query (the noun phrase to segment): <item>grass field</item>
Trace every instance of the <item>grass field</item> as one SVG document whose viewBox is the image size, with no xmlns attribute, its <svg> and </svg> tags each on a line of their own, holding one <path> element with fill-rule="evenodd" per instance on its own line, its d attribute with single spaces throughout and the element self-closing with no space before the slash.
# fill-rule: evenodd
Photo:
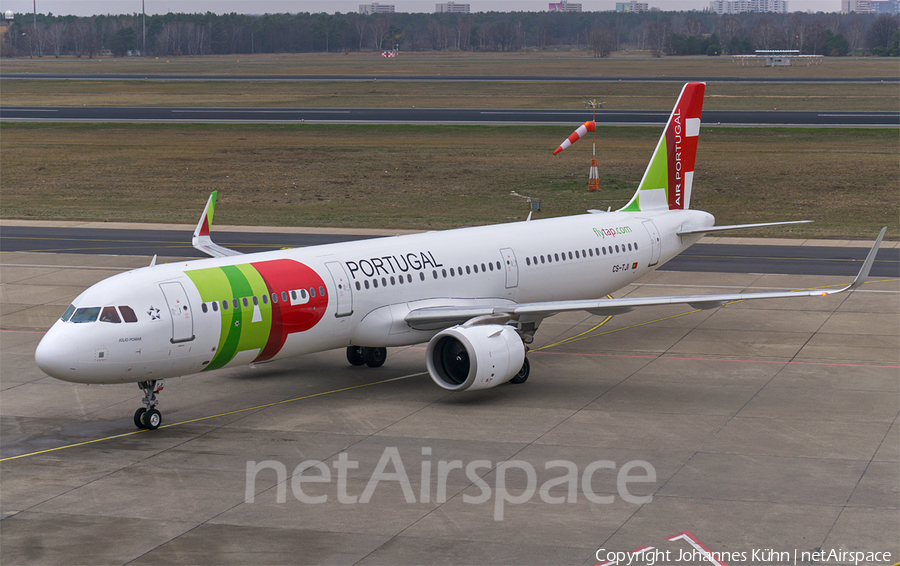
<svg viewBox="0 0 900 566">
<path fill-rule="evenodd" d="M 1 94 L 3 106 L 82 106 L 231 107 L 370 108 L 397 107 L 439 108 L 572 109 L 584 108 L 583 101 L 594 99 L 604 102 L 605 109 L 670 110 L 683 84 L 671 82 L 646 83 L 626 82 L 597 83 L 567 82 L 540 83 L 528 82 L 293 81 L 288 82 L 212 81 L 147 81 L 9 80 L 3 82 Z M 868 83 L 864 84 L 778 84 L 717 82 L 708 85 L 704 107 L 708 110 L 733 110 L 896 111 L 900 106 L 900 91 L 895 84 Z"/>
<path fill-rule="evenodd" d="M 646 52 L 620 52 L 609 58 L 596 59 L 587 51 L 552 50 L 504 53 L 402 52 L 396 59 L 386 59 L 373 52 L 222 56 L 152 58 L 80 58 L 4 59 L 0 65 L 0 73 L 80 73 L 225 74 L 245 75 L 249 74 L 370 75 L 388 77 L 394 75 L 469 75 L 590 77 L 743 77 L 754 78 L 787 77 L 803 78 L 822 77 L 897 77 L 900 72 L 896 58 L 825 58 L 819 64 L 772 68 L 739 65 L 730 57 L 671 57 L 653 58 Z"/>
<path fill-rule="evenodd" d="M 551 151 L 572 131 L 569 127 L 266 125 L 172 125 L 4 124 L 0 140 L 3 159 L 0 213 L 4 218 L 195 223 L 210 191 L 220 190 L 217 224 L 435 229 L 518 220 L 527 215 L 527 204 L 510 192 L 542 199 L 544 217 L 579 213 L 590 208 L 620 208 L 633 193 L 659 136 L 659 128 L 600 128 L 598 140 L 601 192 L 585 192 L 591 145 L 582 143 L 555 157 Z M 898 237 L 899 139 L 894 129 L 780 129 L 702 128 L 691 206 L 716 214 L 719 223 L 813 219 L 814 224 L 763 231 L 759 235 L 811 237 L 871 237 L 883 225 L 889 226 L 888 237 Z"/>
</svg>

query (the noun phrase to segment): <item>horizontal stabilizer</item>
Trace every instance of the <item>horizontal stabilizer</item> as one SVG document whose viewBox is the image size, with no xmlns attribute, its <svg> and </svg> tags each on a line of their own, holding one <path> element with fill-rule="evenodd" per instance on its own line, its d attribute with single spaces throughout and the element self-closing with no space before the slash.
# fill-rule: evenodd
<svg viewBox="0 0 900 566">
<path fill-rule="evenodd" d="M 217 191 L 213 191 L 209 198 L 200 220 L 192 236 L 192 246 L 202 252 L 213 257 L 224 257 L 242 255 L 242 253 L 216 244 L 212 241 L 210 234 L 211 223 L 212 224 Z"/>
<path fill-rule="evenodd" d="M 789 221 L 769 223 L 760 223 L 736 225 L 716 226 L 693 229 L 684 229 L 676 232 L 677 236 L 682 236 L 692 234 L 706 233 L 733 230 L 765 227 L 787 225 L 809 223 L 814 222 L 811 220 L 801 220 L 799 221 Z"/>
</svg>

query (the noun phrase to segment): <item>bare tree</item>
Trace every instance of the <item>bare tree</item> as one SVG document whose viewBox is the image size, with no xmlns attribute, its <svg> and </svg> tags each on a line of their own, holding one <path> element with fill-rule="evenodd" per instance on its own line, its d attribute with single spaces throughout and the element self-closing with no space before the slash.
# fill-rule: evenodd
<svg viewBox="0 0 900 566">
<path fill-rule="evenodd" d="M 604 58 L 610 55 L 612 48 L 612 33 L 608 29 L 596 26 L 589 31 L 589 43 L 592 49 L 593 57 L 598 58 Z"/>
<path fill-rule="evenodd" d="M 55 22 L 47 27 L 47 36 L 48 42 L 56 58 L 59 58 L 62 53 L 64 42 L 66 35 L 67 24 L 64 22 Z"/>
<path fill-rule="evenodd" d="M 698 37 L 702 35 L 703 31 L 703 25 L 702 21 L 697 18 L 693 17 L 688 17 L 685 21 L 683 25 L 683 30 L 686 36 Z"/>
<path fill-rule="evenodd" d="M 371 34 L 375 51 L 380 51 L 386 34 L 390 26 L 390 21 L 386 18 L 376 18 L 371 22 L 369 27 Z"/>
<path fill-rule="evenodd" d="M 671 32 L 671 26 L 670 22 L 666 17 L 651 23 L 648 28 L 648 39 L 651 55 L 655 57 L 659 57 L 663 54 L 667 53 L 670 42 Z"/>
<path fill-rule="evenodd" d="M 863 43 L 863 38 L 865 37 L 866 29 L 865 23 L 861 18 L 856 18 L 847 25 L 844 34 L 848 42 L 851 51 L 856 51 L 862 49 Z"/>
<path fill-rule="evenodd" d="M 721 19 L 716 29 L 716 33 L 723 48 L 727 50 L 735 37 L 739 37 L 742 33 L 743 29 L 738 19 L 732 16 L 726 16 Z"/>
<path fill-rule="evenodd" d="M 884 14 L 880 16 L 871 27 L 867 35 L 867 41 L 870 48 L 889 48 L 893 43 L 895 37 L 898 32 L 898 21 L 896 17 Z"/>
<path fill-rule="evenodd" d="M 780 29 L 770 18 L 765 18 L 756 22 L 751 31 L 751 36 L 758 49 L 769 50 L 775 48 Z"/>
</svg>

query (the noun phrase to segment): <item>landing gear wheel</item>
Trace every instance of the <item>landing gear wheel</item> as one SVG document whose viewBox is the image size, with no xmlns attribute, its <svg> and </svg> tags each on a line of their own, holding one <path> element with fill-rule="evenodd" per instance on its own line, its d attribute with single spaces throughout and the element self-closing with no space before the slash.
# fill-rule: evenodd
<svg viewBox="0 0 900 566">
<path fill-rule="evenodd" d="M 524 383 L 528 379 L 530 372 L 530 362 L 526 357 L 522 367 L 519 371 L 510 381 L 510 383 L 515 384 L 519 384 Z"/>
<path fill-rule="evenodd" d="M 347 359 L 350 364 L 354 366 L 363 366 L 366 362 L 364 356 L 364 348 L 357 346 L 349 346 L 346 351 Z"/>
<path fill-rule="evenodd" d="M 147 428 L 144 424 L 143 418 L 148 409 L 142 407 L 137 410 L 134 415 L 134 423 L 137 428 L 142 429 Z"/>
<path fill-rule="evenodd" d="M 143 417 L 144 428 L 151 430 L 156 430 L 161 424 L 161 413 L 155 409 L 147 410 Z"/>
<path fill-rule="evenodd" d="M 146 381 L 138 382 L 138 387 L 145 393 L 142 401 L 145 407 L 138 409 L 134 415 L 134 423 L 137 428 L 153 430 L 157 429 L 161 423 L 161 413 L 155 408 L 158 402 L 156 397 L 157 393 L 161 392 L 164 386 L 164 380 L 150 380 Z"/>
<path fill-rule="evenodd" d="M 385 348 L 373 348 L 367 347 L 363 349 L 363 355 L 364 363 L 369 367 L 374 368 L 382 366 L 385 362 L 387 353 Z"/>
</svg>

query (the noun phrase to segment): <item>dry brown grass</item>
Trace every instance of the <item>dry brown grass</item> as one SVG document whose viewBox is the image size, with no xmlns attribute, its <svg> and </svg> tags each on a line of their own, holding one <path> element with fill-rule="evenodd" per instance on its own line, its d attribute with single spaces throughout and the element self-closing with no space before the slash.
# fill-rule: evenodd
<svg viewBox="0 0 900 566">
<path fill-rule="evenodd" d="M 220 189 L 218 224 L 369 227 L 439 229 L 461 225 L 511 221 L 525 217 L 527 205 L 509 191 L 542 199 L 545 217 L 578 213 L 590 208 L 618 208 L 632 195 L 660 133 L 658 128 L 602 128 L 598 147 L 602 190 L 594 195 L 585 192 L 590 145 L 576 146 L 555 158 L 550 153 L 572 129 L 567 127 L 395 126 L 148 125 L 3 124 L 0 147 L 3 157 L 1 215 L 6 218 L 107 220 L 194 223 L 210 191 Z M 885 224 L 891 237 L 898 237 L 898 139 L 895 130 L 732 129 L 703 128 L 692 205 L 717 215 L 719 224 L 813 218 L 816 223 L 789 230 L 768 230 L 766 234 L 811 237 L 869 237 Z"/>
<path fill-rule="evenodd" d="M 7 80 L 2 83 L 2 102 L 4 106 L 143 106 L 166 107 L 270 107 L 439 108 L 574 109 L 583 108 L 582 101 L 592 99 L 603 101 L 606 109 L 669 110 L 680 91 L 682 83 L 472 82 L 339 81 L 266 82 L 178 81 L 87 81 Z M 706 110 L 745 110 L 894 111 L 900 106 L 900 91 L 895 84 L 776 84 L 711 83 L 707 88 L 705 106 Z"/>
<path fill-rule="evenodd" d="M 261 55 L 150 58 L 56 59 L 52 58 L 3 60 L 1 73 L 94 73 L 203 74 L 308 74 L 315 75 L 336 74 L 388 76 L 395 75 L 451 75 L 550 76 L 631 77 L 636 76 L 667 77 L 745 77 L 749 78 L 790 77 L 800 78 L 823 77 L 898 77 L 897 58 L 826 58 L 818 65 L 775 68 L 737 65 L 731 57 L 674 57 L 652 58 L 645 52 L 623 52 L 607 59 L 594 59 L 587 50 L 552 50 L 502 53 L 403 52 L 395 59 L 384 59 L 376 52 Z"/>
</svg>

